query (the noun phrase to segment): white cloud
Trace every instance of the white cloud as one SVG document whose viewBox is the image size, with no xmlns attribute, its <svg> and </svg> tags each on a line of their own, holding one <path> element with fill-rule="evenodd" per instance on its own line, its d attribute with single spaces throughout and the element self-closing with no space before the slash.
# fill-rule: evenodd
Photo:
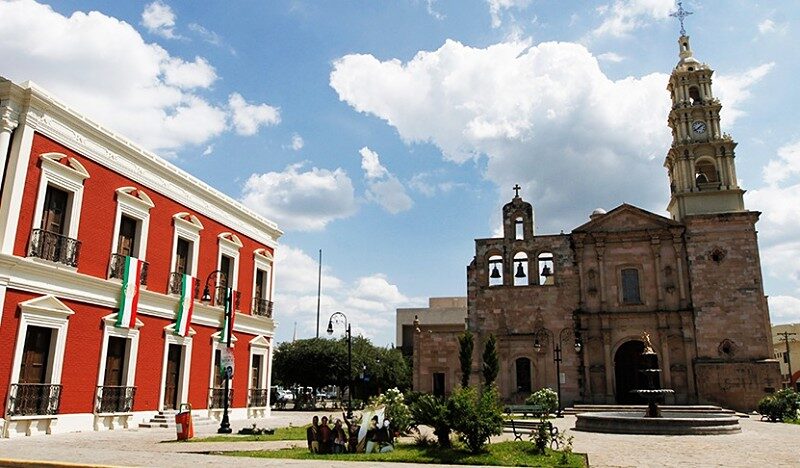
<svg viewBox="0 0 800 468">
<path fill-rule="evenodd" d="M 315 168 L 301 173 L 303 162 L 286 167 L 285 171 L 260 174 L 252 174 L 245 183 L 242 198 L 244 204 L 276 222 L 282 229 L 289 230 L 311 231 L 324 229 L 332 220 L 350 217 L 356 210 L 353 185 L 345 171 L 339 168 L 333 171 Z"/>
<path fill-rule="evenodd" d="M 740 108 L 740 104 L 751 96 L 751 92 L 749 88 L 763 79 L 773 68 L 775 62 L 769 62 L 754 67 L 741 73 L 717 76 L 715 80 L 715 95 L 722 101 L 723 105 L 720 115 L 724 126 L 733 124 L 735 120 L 746 113 Z"/>
<path fill-rule="evenodd" d="M 265 104 L 257 104 L 255 105 L 247 103 L 243 97 L 237 93 L 232 93 L 229 97 L 228 105 L 232 113 L 232 120 L 233 126 L 238 134 L 243 135 L 254 135 L 258 130 L 260 126 L 266 126 L 278 124 L 280 121 L 280 112 L 278 108 Z"/>
<path fill-rule="evenodd" d="M 335 61 L 329 82 L 341 99 L 358 111 L 375 115 L 394 127 L 405 143 L 432 143 L 440 149 L 445 159 L 458 163 L 476 159 L 486 162 L 484 175 L 502 189 L 499 202 L 506 202 L 511 196 L 510 188 L 517 182 L 524 186 L 523 196 L 533 202 L 543 226 L 553 232 L 580 225 L 597 206 L 609 209 L 626 200 L 661 213 L 668 193 L 668 185 L 662 162 L 671 137 L 664 120 L 671 106 L 665 87 L 669 77 L 662 73 L 612 80 L 603 73 L 596 58 L 581 44 L 550 42 L 533 45 L 528 41 L 510 41 L 475 49 L 449 39 L 439 50 L 419 52 L 406 64 L 397 60 L 381 61 L 368 54 L 347 55 Z M 725 101 L 729 122 L 741 112 L 738 107 L 748 96 L 747 87 L 756 81 L 718 78 L 718 91 L 731 97 L 731 102 Z M 752 78 L 768 70 L 761 67 L 745 74 Z"/>
<path fill-rule="evenodd" d="M 17 82 L 34 81 L 70 106 L 106 127 L 113 129 L 143 146 L 168 157 L 187 145 L 202 145 L 231 128 L 229 110 L 200 96 L 197 91 L 210 87 L 217 78 L 214 68 L 206 59 L 197 56 L 191 62 L 172 56 L 159 45 L 146 43 L 138 31 L 125 22 L 98 12 L 75 12 L 66 17 L 49 7 L 30 0 L 0 3 L 0 16 L 3 20 L 0 29 L 0 56 L 4 57 L 3 75 Z"/>
<path fill-rule="evenodd" d="M 386 275 L 378 273 L 360 277 L 351 282 L 344 281 L 333 274 L 323 255 L 321 291 L 320 335 L 324 336 L 328 319 L 334 311 L 344 311 L 353 327 L 353 333 L 369 337 L 379 345 L 386 345 L 394 340 L 395 309 L 399 307 L 411 307 L 424 305 L 423 300 L 406 297 L 397 285 L 392 283 Z M 292 333 L 288 323 L 298 321 L 298 338 L 315 337 L 317 297 L 318 259 L 316 254 L 312 257 L 300 249 L 282 243 L 276 252 L 276 279 L 275 288 L 276 318 L 283 325 L 278 328 L 279 338 L 288 339 Z M 343 331 L 343 327 L 336 327 L 336 337 Z"/>
<path fill-rule="evenodd" d="M 402 183 L 381 164 L 377 153 L 367 147 L 364 147 L 358 151 L 362 158 L 361 166 L 368 182 L 368 188 L 366 193 L 367 199 L 378 204 L 388 212 L 394 214 L 410 209 L 413 205 L 412 199 L 408 196 Z"/>
<path fill-rule="evenodd" d="M 211 31 L 207 29 L 201 25 L 196 23 L 191 23 L 187 26 L 190 31 L 195 33 L 206 42 L 218 46 L 222 43 L 220 36 L 215 32 Z"/>
<path fill-rule="evenodd" d="M 800 175 L 800 140 L 786 145 L 778 149 L 778 159 L 771 159 L 762 171 L 764 180 L 771 186 L 776 185 L 784 181 L 791 176 Z"/>
<path fill-rule="evenodd" d="M 601 54 L 597 55 L 598 60 L 608 62 L 614 63 L 618 63 L 624 61 L 625 57 L 613 52 L 609 52 Z"/>
<path fill-rule="evenodd" d="M 214 67 L 209 64 L 203 57 L 195 57 L 194 62 L 186 62 L 179 58 L 172 57 L 162 63 L 165 83 L 185 89 L 198 88 L 207 88 L 213 84 L 217 77 Z"/>
<path fill-rule="evenodd" d="M 524 9 L 530 4 L 531 0 L 486 0 L 489 6 L 491 18 L 491 24 L 493 28 L 499 28 L 502 24 L 502 16 L 505 11 L 511 9 L 511 8 Z"/>
<path fill-rule="evenodd" d="M 292 150 L 297 151 L 301 150 L 304 146 L 304 141 L 302 137 L 298 134 L 294 133 L 292 137 L 291 142 L 291 146 L 290 146 Z"/>
<path fill-rule="evenodd" d="M 793 296 L 779 295 L 777 296 L 771 296 L 768 300 L 769 304 L 771 321 L 773 325 L 779 324 L 794 323 L 800 322 L 800 299 Z"/>
<path fill-rule="evenodd" d="M 428 14 L 438 20 L 443 20 L 446 16 L 435 9 L 434 6 L 437 0 L 426 0 L 426 7 Z"/>
<path fill-rule="evenodd" d="M 170 39 L 179 38 L 174 34 L 175 21 L 176 17 L 170 6 L 158 0 L 146 5 L 142 15 L 142 23 L 149 32 Z"/>
<path fill-rule="evenodd" d="M 757 25 L 758 30 L 761 35 L 774 34 L 785 34 L 788 30 L 788 23 L 779 24 L 770 19 L 765 19 Z"/>
<path fill-rule="evenodd" d="M 203 156 L 208 156 L 212 154 L 214 150 L 214 145 L 208 145 L 202 153 Z"/>
<path fill-rule="evenodd" d="M 675 8 L 675 0 L 617 0 L 612 4 L 603 5 L 597 9 L 598 14 L 605 18 L 601 24 L 591 32 L 592 36 L 598 37 L 602 36 L 623 37 L 628 35 L 634 30 L 645 26 L 654 20 L 659 21 L 667 19 L 669 15 Z"/>
<path fill-rule="evenodd" d="M 427 197 L 431 197 L 438 193 L 447 193 L 459 187 L 465 187 L 466 184 L 451 181 L 447 180 L 443 181 L 435 181 L 434 179 L 441 178 L 439 173 L 423 172 L 414 175 L 408 183 L 409 187 Z"/>
</svg>

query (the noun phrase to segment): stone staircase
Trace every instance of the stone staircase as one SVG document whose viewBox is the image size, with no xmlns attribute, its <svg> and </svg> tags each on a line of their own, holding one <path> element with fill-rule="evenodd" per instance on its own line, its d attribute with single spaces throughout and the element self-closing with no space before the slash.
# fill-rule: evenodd
<svg viewBox="0 0 800 468">
<path fill-rule="evenodd" d="M 611 405 L 589 404 L 578 404 L 564 409 L 564 414 L 568 414 L 573 415 L 581 413 L 594 412 L 615 412 L 638 411 L 645 412 L 647 405 Z M 748 417 L 746 414 L 738 413 L 732 410 L 712 405 L 658 405 L 662 412 L 698 413 L 728 415 L 737 415 L 741 417 Z"/>
<path fill-rule="evenodd" d="M 161 411 L 148 421 L 139 424 L 139 428 L 176 428 L 175 418 L 176 410 L 167 410 L 165 411 Z M 195 413 L 192 417 L 193 426 L 206 426 L 218 424 L 218 422 L 206 416 L 199 416 Z"/>
</svg>

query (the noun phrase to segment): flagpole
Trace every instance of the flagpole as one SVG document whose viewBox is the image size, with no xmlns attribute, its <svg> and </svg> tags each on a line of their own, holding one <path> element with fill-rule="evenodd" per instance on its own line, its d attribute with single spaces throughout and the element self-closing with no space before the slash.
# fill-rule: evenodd
<svg viewBox="0 0 800 468">
<path fill-rule="evenodd" d="M 321 279 L 322 257 L 322 249 L 319 249 L 319 258 L 318 281 L 318 286 L 317 305 L 316 328 L 316 338 L 319 338 L 320 311 L 321 286 Z"/>
</svg>

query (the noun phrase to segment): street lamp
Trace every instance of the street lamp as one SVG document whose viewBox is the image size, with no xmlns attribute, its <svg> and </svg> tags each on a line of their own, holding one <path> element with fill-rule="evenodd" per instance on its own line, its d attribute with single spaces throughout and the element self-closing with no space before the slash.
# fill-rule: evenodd
<svg viewBox="0 0 800 468">
<path fill-rule="evenodd" d="M 330 316 L 327 331 L 329 335 L 333 335 L 333 318 L 339 314 L 345 322 L 348 346 L 348 407 L 347 418 L 352 420 L 352 394 L 353 390 L 352 369 L 352 343 L 351 326 L 347 319 L 346 315 L 337 311 Z"/>
<path fill-rule="evenodd" d="M 224 434 L 229 434 L 233 431 L 230 426 L 228 411 L 229 407 L 229 392 L 230 368 L 226 367 L 223 371 L 224 372 L 223 403 L 223 414 L 218 432 Z M 232 318 L 233 310 L 233 297 L 227 293 L 228 289 L 225 294 L 224 315 L 223 327 L 228 327 Z M 211 301 L 211 297 L 209 285 L 213 276 L 217 273 L 224 278 L 226 274 L 221 270 L 214 270 L 207 277 L 201 299 L 202 303 Z M 230 350 L 231 344 L 232 328 L 225 332 L 227 336 L 227 341 L 225 344 Z"/>
<path fill-rule="evenodd" d="M 558 341 L 556 341 L 552 332 L 548 329 L 543 327 L 534 331 L 534 348 L 538 354 L 542 348 L 542 341 L 548 341 L 553 343 L 553 359 L 556 364 L 556 375 L 558 402 L 558 406 L 556 416 L 559 418 L 563 417 L 562 410 L 562 404 L 560 374 L 560 364 L 562 361 L 562 345 L 565 339 L 571 335 L 575 338 L 573 345 L 576 353 L 580 353 L 582 348 L 582 341 L 579 333 L 570 328 L 565 328 L 560 331 Z"/>
</svg>

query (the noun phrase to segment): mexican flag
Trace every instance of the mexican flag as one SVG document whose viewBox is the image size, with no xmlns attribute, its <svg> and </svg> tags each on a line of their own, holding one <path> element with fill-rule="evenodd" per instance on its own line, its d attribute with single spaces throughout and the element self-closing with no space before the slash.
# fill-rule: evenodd
<svg viewBox="0 0 800 468">
<path fill-rule="evenodd" d="M 192 316 L 193 310 L 195 286 L 197 282 L 197 279 L 185 273 L 182 278 L 181 292 L 174 330 L 174 334 L 182 336 L 187 336 Z"/>
<path fill-rule="evenodd" d="M 126 256 L 124 262 L 124 268 L 121 292 L 120 304 L 116 326 L 124 328 L 134 328 L 135 326 L 138 307 L 142 266 L 144 262 L 134 257 Z"/>
<path fill-rule="evenodd" d="M 226 343 L 229 348 L 232 343 L 232 335 L 234 318 L 233 289 L 227 286 L 224 291 L 224 314 L 221 332 L 219 341 L 222 343 Z"/>
</svg>

